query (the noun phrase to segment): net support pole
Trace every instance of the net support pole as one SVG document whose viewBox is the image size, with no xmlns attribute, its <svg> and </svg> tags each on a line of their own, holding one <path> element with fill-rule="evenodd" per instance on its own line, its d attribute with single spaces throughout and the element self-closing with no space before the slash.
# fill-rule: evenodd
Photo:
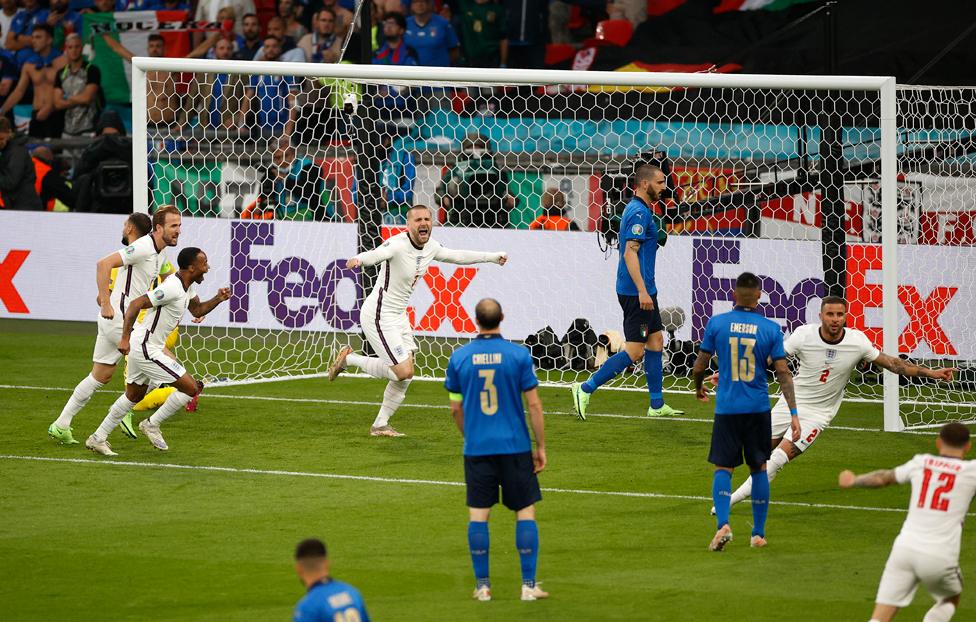
<svg viewBox="0 0 976 622">
<path fill-rule="evenodd" d="M 898 171 L 897 150 L 898 135 L 897 124 L 896 78 L 888 78 L 882 86 L 880 92 L 881 117 L 880 121 L 881 139 L 881 191 L 882 213 L 882 290 L 883 312 L 883 351 L 893 356 L 898 356 L 898 314 L 900 307 L 897 294 L 898 280 L 898 218 L 897 175 Z M 885 369 L 883 373 L 883 387 L 884 431 L 900 431 L 905 428 L 899 412 L 899 380 L 896 374 Z"/>
<path fill-rule="evenodd" d="M 133 212 L 149 213 L 150 200 L 149 202 L 148 157 L 146 72 L 139 63 L 140 58 L 134 58 L 131 69 L 132 91 L 131 99 L 132 103 L 132 150 Z"/>
</svg>

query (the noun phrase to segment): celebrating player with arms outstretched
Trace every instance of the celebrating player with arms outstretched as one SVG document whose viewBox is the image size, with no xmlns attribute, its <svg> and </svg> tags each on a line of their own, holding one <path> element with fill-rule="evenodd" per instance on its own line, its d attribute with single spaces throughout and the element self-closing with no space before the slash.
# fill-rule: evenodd
<svg viewBox="0 0 976 622">
<path fill-rule="evenodd" d="M 126 219 L 123 229 L 123 243 L 126 247 L 99 260 L 96 269 L 98 293 L 97 301 L 101 310 L 91 373 L 77 385 L 57 420 L 48 427 L 48 435 L 64 444 L 76 444 L 71 427 L 72 418 L 88 403 L 95 391 L 111 380 L 118 362 L 122 355 L 117 349 L 122 332 L 122 321 L 127 301 L 148 291 L 150 283 L 158 276 L 165 277 L 160 270 L 167 264 L 164 247 L 176 245 L 180 234 L 181 220 L 180 214 L 174 206 L 164 206 L 155 212 L 151 220 L 147 214 L 134 213 Z M 118 268 L 114 289 L 108 293 L 113 268 Z M 126 431 L 131 437 L 135 433 L 130 429 Z"/>
<path fill-rule="evenodd" d="M 389 380 L 382 405 L 370 431 L 372 436 L 404 436 L 387 423 L 405 398 L 407 388 L 414 374 L 413 352 L 416 348 L 406 310 L 411 295 L 416 285 L 426 273 L 431 261 L 438 261 L 460 265 L 492 262 L 503 266 L 507 260 L 505 252 L 484 252 L 446 249 L 431 237 L 433 222 L 430 208 L 419 204 L 407 211 L 407 231 L 392 237 L 377 248 L 357 255 L 347 261 L 347 267 L 352 268 L 382 264 L 375 286 L 362 305 L 360 320 L 364 335 L 378 357 L 369 357 L 352 353 L 352 348 L 342 348 L 328 372 L 331 381 L 350 364 L 359 367 L 372 377 Z"/>
<path fill-rule="evenodd" d="M 890 622 L 899 609 L 911 604 L 918 585 L 923 584 L 937 603 L 925 614 L 924 622 L 949 622 L 960 600 L 962 584 L 959 562 L 962 528 L 968 509 L 976 491 L 976 461 L 963 459 L 971 448 L 970 433 L 967 427 L 959 423 L 943 425 L 936 443 L 938 455 L 920 454 L 905 464 L 890 470 L 880 470 L 858 476 L 849 470 L 839 473 L 839 484 L 842 488 L 859 487 L 875 488 L 911 482 L 911 499 L 906 520 L 894 543 L 880 582 L 871 622 Z"/>
<path fill-rule="evenodd" d="M 829 296 L 821 300 L 820 325 L 805 325 L 793 332 L 784 344 L 787 354 L 799 360 L 799 368 L 794 380 L 795 392 L 801 428 L 800 440 L 794 442 L 783 437 L 791 422 L 788 407 L 782 395 L 772 410 L 772 452 L 767 468 L 769 482 L 773 480 L 777 472 L 811 446 L 837 414 L 852 373 L 859 363 L 873 363 L 898 375 L 931 378 L 948 382 L 952 380 L 954 368 L 932 369 L 919 366 L 879 351 L 862 331 L 846 328 L 847 302 L 841 297 Z M 751 480 L 747 479 L 732 495 L 731 504 L 736 504 L 751 495 Z"/>
<path fill-rule="evenodd" d="M 117 347 L 122 354 L 130 354 L 128 365 L 125 391 L 114 403 L 100 426 L 86 441 L 86 447 L 97 453 L 109 456 L 116 455 L 106 438 L 129 410 L 144 397 L 150 383 L 173 385 L 176 389 L 151 417 L 142 421 L 138 427 L 157 449 L 164 451 L 169 449 L 160 431 L 160 424 L 186 405 L 198 391 L 198 384 L 182 365 L 163 351 L 166 338 L 178 324 L 186 310 L 196 317 L 205 316 L 221 302 L 230 299 L 230 290 L 222 287 L 211 300 L 201 302 L 193 285 L 201 283 L 209 269 L 207 255 L 198 248 L 186 247 L 178 254 L 178 272 L 152 291 L 133 300 L 126 309 L 121 336 Z M 152 309 L 134 329 L 137 318 L 143 309 Z M 137 346 L 130 352 L 130 336 Z"/>
</svg>

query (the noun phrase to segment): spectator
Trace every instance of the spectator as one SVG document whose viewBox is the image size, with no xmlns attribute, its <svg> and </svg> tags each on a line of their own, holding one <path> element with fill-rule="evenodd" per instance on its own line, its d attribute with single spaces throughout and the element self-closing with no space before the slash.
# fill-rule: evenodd
<svg viewBox="0 0 976 622">
<path fill-rule="evenodd" d="M 53 30 L 53 45 L 55 49 L 61 50 L 68 35 L 75 33 L 80 35 L 82 31 L 82 18 L 80 14 L 74 11 L 69 10 L 68 4 L 68 0 L 50 0 L 50 7 L 45 15 L 39 19 L 48 24 Z"/>
<path fill-rule="evenodd" d="M 29 135 L 34 137 L 55 138 L 61 137 L 63 126 L 63 114 L 55 109 L 53 103 L 53 86 L 56 73 L 64 66 L 65 60 L 52 46 L 52 28 L 46 24 L 39 24 L 34 27 L 32 34 L 32 53 L 26 56 L 17 86 L 0 108 L 0 115 L 5 115 L 17 105 L 31 87 L 33 92 L 32 110 Z"/>
<path fill-rule="evenodd" d="M 621 19 L 630 21 L 636 27 L 647 19 L 647 0 L 615 0 L 607 3 L 606 9 L 609 19 Z"/>
<path fill-rule="evenodd" d="M 249 13 L 243 17 L 242 26 L 242 42 L 238 47 L 234 54 L 234 58 L 238 60 L 252 60 L 263 44 L 260 37 L 261 29 L 261 25 L 257 16 L 253 13 Z"/>
<path fill-rule="evenodd" d="M 406 28 L 406 19 L 401 13 L 387 13 L 383 18 L 382 26 L 385 42 L 376 52 L 373 59 L 373 64 L 407 66 L 414 66 L 418 64 L 416 51 L 407 45 L 404 39 Z"/>
<path fill-rule="evenodd" d="M 278 0 L 277 7 L 277 15 L 285 21 L 286 28 L 285 33 L 289 36 L 296 40 L 301 39 L 308 32 L 304 26 L 298 21 L 296 8 L 293 0 Z"/>
<path fill-rule="evenodd" d="M 259 210 L 242 213 L 242 218 L 254 218 L 288 220 L 334 220 L 338 215 L 330 210 L 328 214 L 322 202 L 324 182 L 320 168 L 316 166 L 313 159 L 308 157 L 299 158 L 287 138 L 282 138 L 272 156 L 272 165 L 267 172 L 261 193 L 263 200 L 258 202 Z"/>
<path fill-rule="evenodd" d="M 445 210 L 448 224 L 464 226 L 502 228 L 509 224 L 509 212 L 515 205 L 515 201 L 508 191 L 509 175 L 497 168 L 488 138 L 475 133 L 467 136 L 462 142 L 462 152 L 456 165 L 444 175 L 435 192 L 435 198 L 439 206 Z"/>
<path fill-rule="evenodd" d="M 0 0 L 0 32 L 4 38 L 4 43 L 12 28 L 12 23 L 15 17 L 23 11 L 17 6 L 17 0 Z"/>
<path fill-rule="evenodd" d="M 254 113 L 256 118 L 254 123 L 263 134 L 280 135 L 280 134 L 291 135 L 295 121 L 297 82 L 293 76 L 253 75 L 246 90 L 241 113 L 241 125 L 248 126 L 246 115 L 250 112 L 253 99 L 258 98 L 258 110 Z M 270 35 L 265 38 L 263 49 L 266 61 L 279 61 L 281 54 L 281 42 L 278 37 Z"/>
<path fill-rule="evenodd" d="M 211 129 L 223 128 L 230 129 L 235 127 L 240 117 L 240 105 L 243 99 L 244 85 L 247 77 L 239 74 L 216 73 L 212 82 L 198 81 L 193 83 L 194 94 L 190 108 L 198 112 L 201 125 Z M 230 60 L 233 56 L 232 41 L 221 37 L 214 46 L 214 58 L 218 60 Z"/>
<path fill-rule="evenodd" d="M 493 0 L 461 0 L 461 9 L 462 39 L 467 66 L 491 68 L 507 66 L 508 58 L 507 21 L 504 7 Z"/>
<path fill-rule="evenodd" d="M 31 153 L 35 174 L 35 191 L 39 196 L 43 209 L 54 211 L 58 201 L 62 203 L 65 208 L 72 209 L 74 201 L 73 192 L 70 186 L 66 183 L 65 174 L 70 167 L 55 158 L 50 147 L 42 145 L 35 148 Z"/>
<path fill-rule="evenodd" d="M 242 26 L 241 20 L 243 16 L 255 13 L 255 5 L 253 0 L 199 0 L 196 10 L 195 19 L 198 21 L 213 22 L 218 20 L 220 10 L 226 6 L 230 6 L 234 9 L 235 19 L 234 31 L 240 33 Z"/>
<path fill-rule="evenodd" d="M 85 148 L 75 167 L 74 176 L 74 187 L 76 194 L 74 211 L 110 213 L 132 213 L 132 142 L 126 135 L 125 128 L 117 112 L 109 109 L 102 112 L 96 125 L 97 138 Z"/>
<path fill-rule="evenodd" d="M 422 66 L 449 66 L 457 62 L 459 51 L 459 42 L 456 34 L 450 23 L 443 17 L 432 12 L 433 5 L 431 0 L 412 0 L 411 5 L 412 15 L 407 19 L 405 39 L 406 44 L 415 50 L 418 56 L 418 64 Z"/>
<path fill-rule="evenodd" d="M 306 57 L 310 62 L 321 63 L 333 63 L 338 60 L 342 42 L 335 32 L 336 16 L 332 9 L 323 8 L 315 14 L 313 32 L 307 34 L 298 42 L 298 46 L 304 51 Z"/>
<path fill-rule="evenodd" d="M 353 13 L 349 10 L 341 6 L 334 0 L 321 0 L 321 4 L 322 8 L 331 9 L 336 17 L 335 31 L 340 38 L 344 37 L 353 23 L 354 17 Z"/>
<path fill-rule="evenodd" d="M 24 0 L 24 8 L 13 17 L 9 32 L 5 32 L 5 48 L 15 52 L 25 48 L 29 49 L 32 44 L 32 34 L 34 26 L 45 21 L 47 11 L 41 7 L 40 0 Z"/>
<path fill-rule="evenodd" d="M 103 103 L 101 91 L 101 75 L 98 67 L 86 61 L 82 55 L 83 43 L 80 35 L 72 32 L 65 41 L 65 54 L 66 64 L 57 74 L 54 84 L 53 101 L 54 108 L 64 113 L 63 138 L 73 138 L 87 136 L 94 136 L 95 123 Z"/>
<path fill-rule="evenodd" d="M 572 220 L 566 216 L 566 201 L 564 193 L 555 188 L 548 188 L 542 196 L 542 213 L 529 225 L 529 229 L 534 230 L 567 231 L 567 230 L 580 231 L 579 226 Z"/>
<path fill-rule="evenodd" d="M 545 44 L 548 38 L 547 25 L 547 0 L 501 0 L 506 9 L 508 41 L 508 66 L 520 68 L 536 68 L 544 66 Z"/>
<path fill-rule="evenodd" d="M 254 60 L 258 61 L 265 60 L 279 60 L 285 62 L 308 62 L 304 50 L 298 48 L 294 38 L 287 35 L 286 30 L 286 22 L 280 17 L 277 16 L 270 19 L 267 26 L 268 37 L 275 37 L 279 42 L 279 57 L 274 59 L 266 58 L 263 47 L 254 55 Z"/>
<path fill-rule="evenodd" d="M 20 75 L 17 69 L 17 64 L 14 54 L 8 50 L 4 49 L 0 49 L 0 100 L 5 100 L 11 93 Z M 13 122 L 13 116 L 12 112 L 8 112 L 9 119 Z"/>
<path fill-rule="evenodd" d="M 10 120 L 0 117 L 0 199 L 4 208 L 8 209 L 41 211 L 43 207 L 35 189 L 36 176 L 30 155 L 26 147 L 27 137 L 15 137 Z"/>
<path fill-rule="evenodd" d="M 147 113 L 148 121 L 152 126 L 167 125 L 176 120 L 176 114 L 180 107 L 179 95 L 177 91 L 177 84 L 170 72 L 152 70 L 146 72 L 147 94 Z M 165 39 L 160 35 L 155 33 L 148 36 L 147 41 L 147 56 L 155 58 L 161 58 L 166 56 L 165 49 Z M 131 62 L 134 55 L 109 33 L 102 33 L 103 39 L 108 46 L 125 61 Z M 206 42 L 190 53 L 198 53 Z"/>
</svg>

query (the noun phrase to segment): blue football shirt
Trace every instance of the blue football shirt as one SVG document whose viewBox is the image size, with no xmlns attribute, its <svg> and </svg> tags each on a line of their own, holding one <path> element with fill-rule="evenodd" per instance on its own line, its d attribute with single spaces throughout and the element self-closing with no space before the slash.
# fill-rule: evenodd
<svg viewBox="0 0 976 622">
<path fill-rule="evenodd" d="M 355 619 L 366 622 L 370 619 L 366 610 L 364 602 L 358 590 L 350 585 L 336 580 L 330 580 L 313 584 L 305 595 L 296 605 L 293 616 L 294 622 L 334 622 L 334 620 L 350 620 Z M 354 610 L 358 613 L 358 617 L 349 614 Z"/>
<path fill-rule="evenodd" d="M 461 394 L 464 414 L 464 456 L 474 456 L 523 453 L 531 450 L 531 442 L 525 418 L 522 394 L 538 386 L 532 359 L 528 349 L 496 335 L 479 335 L 478 337 L 452 354 L 447 369 L 445 387 L 449 392 Z"/>
<path fill-rule="evenodd" d="M 257 123 L 263 129 L 277 133 L 281 133 L 289 119 L 290 109 L 288 98 L 291 92 L 298 89 L 294 76 L 281 76 L 255 75 L 251 77 L 250 86 L 254 91 L 254 96 L 258 99 L 259 107 L 257 114 Z"/>
<path fill-rule="evenodd" d="M 700 348 L 702 351 L 716 355 L 719 363 L 719 383 L 716 395 L 716 415 L 767 412 L 770 408 L 766 368 L 768 358 L 774 360 L 786 358 L 781 328 L 778 324 L 764 317 L 754 310 L 737 307 L 731 311 L 715 316 L 708 321 Z"/>
<path fill-rule="evenodd" d="M 654 275 L 657 249 L 658 226 L 650 208 L 643 200 L 636 196 L 627 204 L 621 219 L 619 231 L 619 257 L 616 290 L 619 295 L 638 296 L 638 290 L 628 271 L 624 258 L 626 243 L 632 239 L 641 243 L 638 253 L 641 274 L 648 294 L 653 295 L 657 293 Z"/>
<path fill-rule="evenodd" d="M 411 15 L 407 20 L 407 27 L 404 36 L 404 43 L 415 51 L 418 57 L 417 64 L 423 66 L 451 66 L 450 50 L 459 46 L 459 40 L 450 22 L 438 14 L 432 14 L 426 24 L 422 27 L 417 24 L 415 16 Z"/>
</svg>

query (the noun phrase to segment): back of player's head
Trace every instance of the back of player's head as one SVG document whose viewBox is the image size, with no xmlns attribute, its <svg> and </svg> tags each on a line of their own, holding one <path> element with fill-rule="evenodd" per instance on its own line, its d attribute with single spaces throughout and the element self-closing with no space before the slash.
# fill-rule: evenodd
<svg viewBox="0 0 976 622">
<path fill-rule="evenodd" d="M 486 330 L 492 330 L 498 328 L 503 318 L 502 309 L 500 303 L 496 300 L 489 298 L 484 298 L 477 303 L 475 310 L 477 323 L 480 328 Z"/>
<path fill-rule="evenodd" d="M 150 218 L 147 214 L 138 212 L 132 214 L 128 217 L 128 221 L 136 230 L 140 237 L 144 236 L 150 233 L 152 228 L 152 222 Z"/>
<path fill-rule="evenodd" d="M 752 290 L 760 290 L 760 280 L 754 273 L 748 272 L 744 272 L 739 275 L 736 280 L 735 287 L 737 291 L 741 290 L 745 291 Z"/>
<path fill-rule="evenodd" d="M 307 567 L 312 567 L 320 564 L 327 559 L 327 549 L 324 542 L 316 538 L 308 538 L 298 543 L 295 552 L 295 561 L 300 564 Z"/>
<path fill-rule="evenodd" d="M 180 270 L 185 270 L 195 263 L 202 250 L 196 247 L 186 247 L 179 252 L 177 259 L 178 266 Z"/>
<path fill-rule="evenodd" d="M 761 283 L 758 277 L 754 274 L 750 272 L 744 272 L 737 277 L 735 285 L 735 298 L 736 304 L 748 307 L 753 307 L 757 305 L 761 294 Z"/>
<path fill-rule="evenodd" d="M 166 205 L 158 208 L 154 213 L 152 219 L 152 226 L 154 230 L 157 227 L 165 226 L 166 220 L 169 214 L 179 215 L 180 213 L 178 209 L 173 205 Z"/>
<path fill-rule="evenodd" d="M 831 295 L 823 298 L 821 302 L 821 310 L 828 305 L 834 304 L 838 304 L 843 305 L 846 310 L 848 306 L 847 300 L 841 297 Z"/>
<path fill-rule="evenodd" d="M 638 168 L 636 172 L 636 185 L 653 181 L 657 173 L 663 173 L 659 167 L 647 164 L 649 165 L 644 165 Z"/>
<path fill-rule="evenodd" d="M 940 430 L 939 437 L 944 445 L 957 449 L 964 449 L 970 441 L 970 430 L 964 425 L 957 422 L 944 424 Z"/>
</svg>

